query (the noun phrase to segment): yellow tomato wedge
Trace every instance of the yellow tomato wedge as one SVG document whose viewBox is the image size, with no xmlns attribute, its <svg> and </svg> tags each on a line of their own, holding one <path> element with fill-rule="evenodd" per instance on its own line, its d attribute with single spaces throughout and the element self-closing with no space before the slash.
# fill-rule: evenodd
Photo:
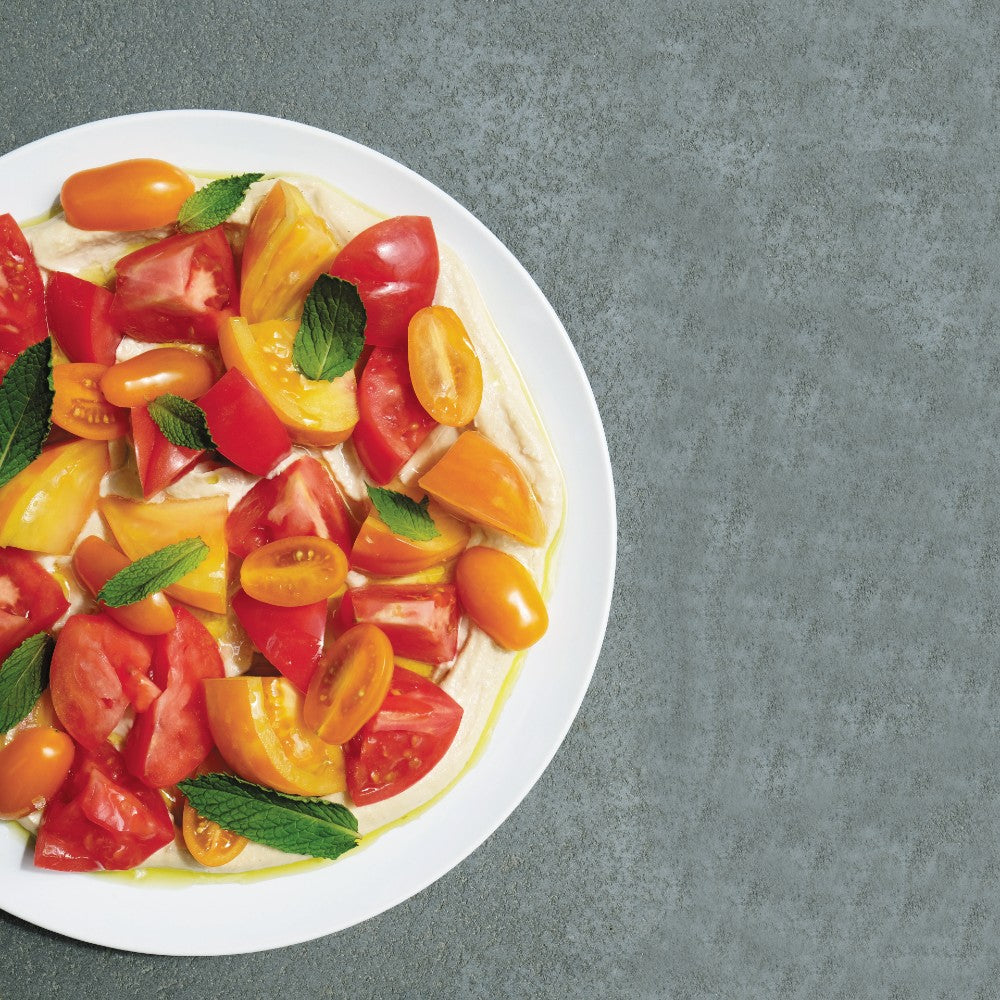
<svg viewBox="0 0 1000 1000">
<path fill-rule="evenodd" d="M 299 321 L 306 296 L 319 275 L 327 270 L 340 248 L 324 220 L 312 210 L 299 190 L 291 184 L 278 180 L 257 209 L 249 229 L 242 256 L 240 311 L 249 323 L 277 319 Z"/>
<path fill-rule="evenodd" d="M 98 507 L 122 550 L 133 561 L 173 543 L 192 537 L 200 537 L 209 547 L 209 553 L 197 568 L 166 589 L 167 593 L 179 600 L 205 610 L 221 614 L 227 610 L 227 548 L 225 540 L 226 499 L 222 496 L 188 500 L 167 500 L 157 503 L 140 502 L 109 496 L 101 499 Z"/>
<path fill-rule="evenodd" d="M 339 746 L 326 743 L 305 724 L 303 717 L 303 696 L 289 680 L 279 677 L 236 677 L 206 680 L 204 684 L 209 724 L 218 749 L 230 767 L 243 778 L 292 794 L 325 795 L 344 790 L 346 786 L 343 754 Z"/>
<path fill-rule="evenodd" d="M 78 440 L 46 449 L 42 455 L 0 489 L 0 546 L 11 546 L 51 554 L 67 554 L 97 503 L 101 479 L 109 469 L 108 445 L 101 441 Z"/>
<path fill-rule="evenodd" d="M 358 420 L 356 380 L 353 370 L 330 382 L 309 380 L 295 368 L 292 359 L 292 350 L 299 323 L 276 320 L 251 325 L 241 316 L 220 324 L 219 345 L 227 368 L 238 368 L 262 393 L 296 442 L 328 448 L 347 439 Z"/>
<path fill-rule="evenodd" d="M 546 529 L 537 500 L 526 477 L 511 456 L 477 432 L 469 430 L 463 433 L 438 462 L 420 478 L 419 484 L 433 498 L 457 515 L 503 532 L 529 545 L 540 546 L 546 539 Z"/>
</svg>

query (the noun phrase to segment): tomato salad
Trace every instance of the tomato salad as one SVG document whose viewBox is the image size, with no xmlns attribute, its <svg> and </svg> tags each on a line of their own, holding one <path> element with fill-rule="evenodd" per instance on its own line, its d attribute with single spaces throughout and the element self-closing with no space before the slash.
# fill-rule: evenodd
<svg viewBox="0 0 1000 1000">
<path fill-rule="evenodd" d="M 149 864 L 234 869 L 282 864 L 290 853 L 319 853 L 265 840 L 192 799 L 211 775 L 275 808 L 310 809 L 314 796 L 347 808 L 358 837 L 402 817 L 434 796 L 461 772 L 482 734 L 516 652 L 536 643 L 548 625 L 540 584 L 562 512 L 562 478 L 523 385 L 465 269 L 422 216 L 381 217 L 312 177 L 246 175 L 209 184 L 159 160 L 136 160 L 83 171 L 64 182 L 61 214 L 23 230 L 10 215 L 0 216 L 0 370 L 19 380 L 40 345 L 52 344 L 51 432 L 0 489 L 0 699 L 16 687 L 22 698 L 37 663 L 37 687 L 0 742 L 0 818 L 18 820 L 36 832 L 35 865 L 60 870 L 126 869 Z"/>
</svg>

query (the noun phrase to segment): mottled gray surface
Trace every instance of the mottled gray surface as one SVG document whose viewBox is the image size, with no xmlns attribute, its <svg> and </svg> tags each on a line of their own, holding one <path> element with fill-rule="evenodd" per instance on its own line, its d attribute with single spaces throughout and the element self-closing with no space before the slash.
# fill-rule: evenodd
<svg viewBox="0 0 1000 1000">
<path fill-rule="evenodd" d="M 8 918 L 0 919 L 0 997 L 246 996 L 248 988 L 312 997 L 991 997 L 1000 994 L 998 707 L 1000 519 L 996 440 L 1000 370 L 997 182 L 997 23 L 990 4 L 685 3 L 531 4 L 252 4 L 173 2 L 137 14 L 110 2 L 2 7 L 0 151 L 91 118 L 158 107 L 225 107 L 295 118 L 354 138 L 405 162 L 463 202 L 514 250 L 559 311 L 590 375 L 606 424 L 619 492 L 621 565 L 608 639 L 588 698 L 558 757 L 516 814 L 468 861 L 409 903 L 341 935 L 286 950 L 237 958 L 173 960 L 116 953 L 56 938 Z"/>
</svg>

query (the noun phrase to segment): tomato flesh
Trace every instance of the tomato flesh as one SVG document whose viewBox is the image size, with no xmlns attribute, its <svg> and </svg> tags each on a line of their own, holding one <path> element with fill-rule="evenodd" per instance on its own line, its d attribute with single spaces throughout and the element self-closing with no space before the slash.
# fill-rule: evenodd
<svg viewBox="0 0 1000 1000">
<path fill-rule="evenodd" d="M 98 441 L 113 440 L 124 436 L 128 429 L 128 412 L 109 403 L 102 392 L 100 385 L 102 377 L 108 369 L 104 365 L 89 363 L 68 363 L 55 365 L 53 369 L 53 382 L 55 393 L 52 412 L 52 422 L 80 438 Z"/>
<path fill-rule="evenodd" d="M 215 380 L 215 368 L 205 356 L 185 349 L 168 347 L 153 349 L 111 366 L 100 379 L 100 388 L 107 401 L 115 406 L 132 408 L 146 404 L 166 393 L 193 400 L 208 390 Z"/>
<path fill-rule="evenodd" d="M 224 829 L 216 823 L 201 816 L 186 800 L 183 807 L 182 824 L 182 832 L 185 845 L 195 861 L 206 867 L 219 867 L 233 860 L 240 855 L 249 842 L 246 838 Z"/>
<path fill-rule="evenodd" d="M 69 609 L 69 604 L 57 581 L 26 552 L 16 548 L 0 548 L 0 664 L 22 642 L 32 635 L 51 628 Z"/>
<path fill-rule="evenodd" d="M 459 614 L 456 589 L 452 584 L 412 584 L 406 585 L 372 584 L 349 591 L 355 621 L 377 625 L 388 637 L 396 655 L 435 664 L 450 661 L 457 655 Z"/>
<path fill-rule="evenodd" d="M 244 591 L 256 600 L 276 606 L 292 608 L 327 600 L 342 588 L 348 571 L 347 559 L 340 547 L 331 541 L 313 536 L 293 536 L 272 542 L 249 554 L 241 566 L 240 579 Z"/>
<path fill-rule="evenodd" d="M 430 306 L 413 315 L 408 328 L 408 367 L 414 391 L 422 407 L 439 423 L 456 427 L 464 426 L 474 419 L 481 403 L 483 388 L 482 368 L 460 317 L 450 307 Z"/>
<path fill-rule="evenodd" d="M 51 799 L 66 778 L 74 757 L 74 743 L 68 735 L 52 728 L 35 726 L 19 731 L 8 744 L 0 749 L 0 819 L 20 818 L 40 807 L 43 802 Z"/>
<path fill-rule="evenodd" d="M 206 452 L 200 449 L 191 449 L 176 445 L 169 441 L 152 418 L 146 406 L 139 406 L 132 409 L 130 415 L 131 430 L 138 474 L 144 498 L 149 498 L 175 482 L 202 460 Z"/>
<path fill-rule="evenodd" d="M 30 345 L 44 340 L 47 335 L 43 285 L 41 275 L 30 247 L 17 223 L 10 214 L 0 215 L 0 350 L 14 357 Z"/>
<path fill-rule="evenodd" d="M 122 334 L 111 323 L 110 312 L 113 294 L 105 288 L 65 272 L 56 272 L 50 275 L 45 291 L 45 304 L 49 328 L 69 361 L 113 365 Z"/>
</svg>

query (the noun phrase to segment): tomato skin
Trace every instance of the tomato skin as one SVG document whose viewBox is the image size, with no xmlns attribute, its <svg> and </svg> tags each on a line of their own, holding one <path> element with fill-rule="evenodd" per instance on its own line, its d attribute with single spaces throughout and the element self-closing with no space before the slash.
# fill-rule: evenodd
<svg viewBox="0 0 1000 1000">
<path fill-rule="evenodd" d="M 100 386 L 105 398 L 115 406 L 131 408 L 147 404 L 166 392 L 192 401 L 207 391 L 215 381 L 215 368 L 205 356 L 185 349 L 167 347 L 154 349 L 113 365 L 102 376 Z"/>
<path fill-rule="evenodd" d="M 300 691 L 305 692 L 321 655 L 327 615 L 327 604 L 326 600 L 298 607 L 286 608 L 263 603 L 238 590 L 232 597 L 231 607 L 253 643 L 266 659 L 296 686 Z"/>
<path fill-rule="evenodd" d="M 220 453 L 239 468 L 258 476 L 266 476 L 279 462 L 290 454 L 292 443 L 288 432 L 263 395 L 238 369 L 232 368 L 197 401 L 205 413 L 210 432 Z"/>
<path fill-rule="evenodd" d="M 439 532 L 438 536 L 427 541 L 418 541 L 393 533 L 375 512 L 371 513 L 362 524 L 350 554 L 351 568 L 372 575 L 394 577 L 406 576 L 442 564 L 457 556 L 465 549 L 471 533 L 467 524 L 451 516 L 436 504 L 429 504 L 428 510 Z"/>
<path fill-rule="evenodd" d="M 137 406 L 130 411 L 131 432 L 135 451 L 137 468 L 144 497 L 149 498 L 175 482 L 201 461 L 206 454 L 204 450 L 187 448 L 175 445 L 166 438 L 150 415 L 147 406 Z"/>
<path fill-rule="evenodd" d="M 341 548 L 331 541 L 313 536 L 293 536 L 272 542 L 250 553 L 241 565 L 240 579 L 244 592 L 256 600 L 279 607 L 297 607 L 327 600 L 342 588 L 348 571 L 347 559 Z"/>
<path fill-rule="evenodd" d="M 365 622 L 378 626 L 388 637 L 396 655 L 435 664 L 450 661 L 457 655 L 459 613 L 456 588 L 450 584 L 410 584 L 406 585 L 374 584 L 349 591 L 353 612 L 357 622 Z"/>
<path fill-rule="evenodd" d="M 351 548 L 352 533 L 346 509 L 332 478 L 319 461 L 310 456 L 304 456 L 288 466 L 275 476 L 257 483 L 240 501 L 229 515 L 226 524 L 226 539 L 230 552 L 243 559 L 256 548 L 282 538 L 310 535 L 331 540 L 346 552 Z"/>
<path fill-rule="evenodd" d="M 6 746 L 0 747 L 0 819 L 20 818 L 32 812 L 39 800 L 50 800 L 67 776 L 74 757 L 74 743 L 67 734 L 51 728 L 38 726 L 20 730 Z"/>
<path fill-rule="evenodd" d="M 162 160 L 143 158 L 122 161 L 77 172 L 67 178 L 61 189 L 60 200 L 68 223 L 78 229 L 97 231 L 134 231 L 164 227 L 175 221 L 182 204 L 194 191 L 194 183 L 186 173 Z"/>
<path fill-rule="evenodd" d="M 358 393 L 358 422 L 354 430 L 353 439 L 359 457 L 374 481 L 383 486 L 394 478 L 436 425 L 434 419 L 422 408 L 411 386 L 406 352 L 374 349 L 360 378 Z"/>
<path fill-rule="evenodd" d="M 117 348 L 123 336 L 111 323 L 110 312 L 113 294 L 105 288 L 65 272 L 54 272 L 50 276 L 45 289 L 45 301 L 48 326 L 60 346 L 71 362 L 95 363 L 109 366 L 114 364 Z"/>
<path fill-rule="evenodd" d="M 521 650 L 530 647 L 544 635 L 548 625 L 547 609 L 531 575 L 520 561 L 505 552 L 484 546 L 476 546 L 466 550 L 459 558 L 456 566 L 455 579 L 461 604 L 472 620 L 496 642 L 507 650 Z"/>
<path fill-rule="evenodd" d="M 179 341 L 212 345 L 217 344 L 219 324 L 232 315 L 238 294 L 232 252 L 221 226 L 200 233 L 172 236 L 123 257 L 116 263 L 117 281 L 111 312 L 111 319 L 123 333 L 141 341 L 154 342 Z"/>
<path fill-rule="evenodd" d="M 224 666 L 216 643 L 203 624 L 186 609 L 179 607 L 176 611 L 176 625 L 172 632 L 157 638 L 153 647 L 152 668 L 153 680 L 163 691 L 148 709 L 137 714 L 135 722 L 126 739 L 122 755 L 130 772 L 150 787 L 159 788 L 175 784 L 192 774 L 208 756 L 213 744 L 208 722 L 202 680 L 224 677 Z"/>
<path fill-rule="evenodd" d="M 463 708 L 437 685 L 413 672 L 397 666 L 394 670 L 389 690 L 379 710 L 344 748 L 348 790 L 353 802 L 358 806 L 371 804 L 392 797 L 410 787 L 432 770 L 444 756 L 457 734 L 463 714 Z"/>
<path fill-rule="evenodd" d="M 432 305 L 416 313 L 410 321 L 408 329 L 408 367 L 414 391 L 422 407 L 439 423 L 455 427 L 465 426 L 474 419 L 481 403 L 483 388 L 482 367 L 460 318 L 451 308 Z"/>
<path fill-rule="evenodd" d="M 124 436 L 128 428 L 128 413 L 108 402 L 101 391 L 100 384 L 103 375 L 108 369 L 104 365 L 88 363 L 56 364 L 53 369 L 53 383 L 55 391 L 52 413 L 52 422 L 80 438 L 97 441 L 113 440 Z"/>
<path fill-rule="evenodd" d="M 69 604 L 59 584 L 29 553 L 17 548 L 0 548 L 0 664 L 22 642 L 33 634 L 50 629 L 69 609 Z"/>
<path fill-rule="evenodd" d="M 365 342 L 379 347 L 401 348 L 405 346 L 409 319 L 420 309 L 432 304 L 439 274 L 439 253 L 431 219 L 424 216 L 399 216 L 379 222 L 358 234 L 338 254 L 329 270 L 330 274 L 356 284 L 367 314 Z"/>
<path fill-rule="evenodd" d="M 165 803 L 159 793 L 145 786 L 127 772 L 121 755 L 107 742 L 89 750 L 78 748 L 68 777 L 45 809 L 36 840 L 34 862 L 37 867 L 65 871 L 124 870 L 136 867 L 174 839 L 174 827 Z"/>
<path fill-rule="evenodd" d="M 29 244 L 17 223 L 11 215 L 4 214 L 0 216 L 0 351 L 15 356 L 31 345 L 45 339 L 48 333 L 45 315 L 44 295 L 42 278 Z"/>
</svg>

